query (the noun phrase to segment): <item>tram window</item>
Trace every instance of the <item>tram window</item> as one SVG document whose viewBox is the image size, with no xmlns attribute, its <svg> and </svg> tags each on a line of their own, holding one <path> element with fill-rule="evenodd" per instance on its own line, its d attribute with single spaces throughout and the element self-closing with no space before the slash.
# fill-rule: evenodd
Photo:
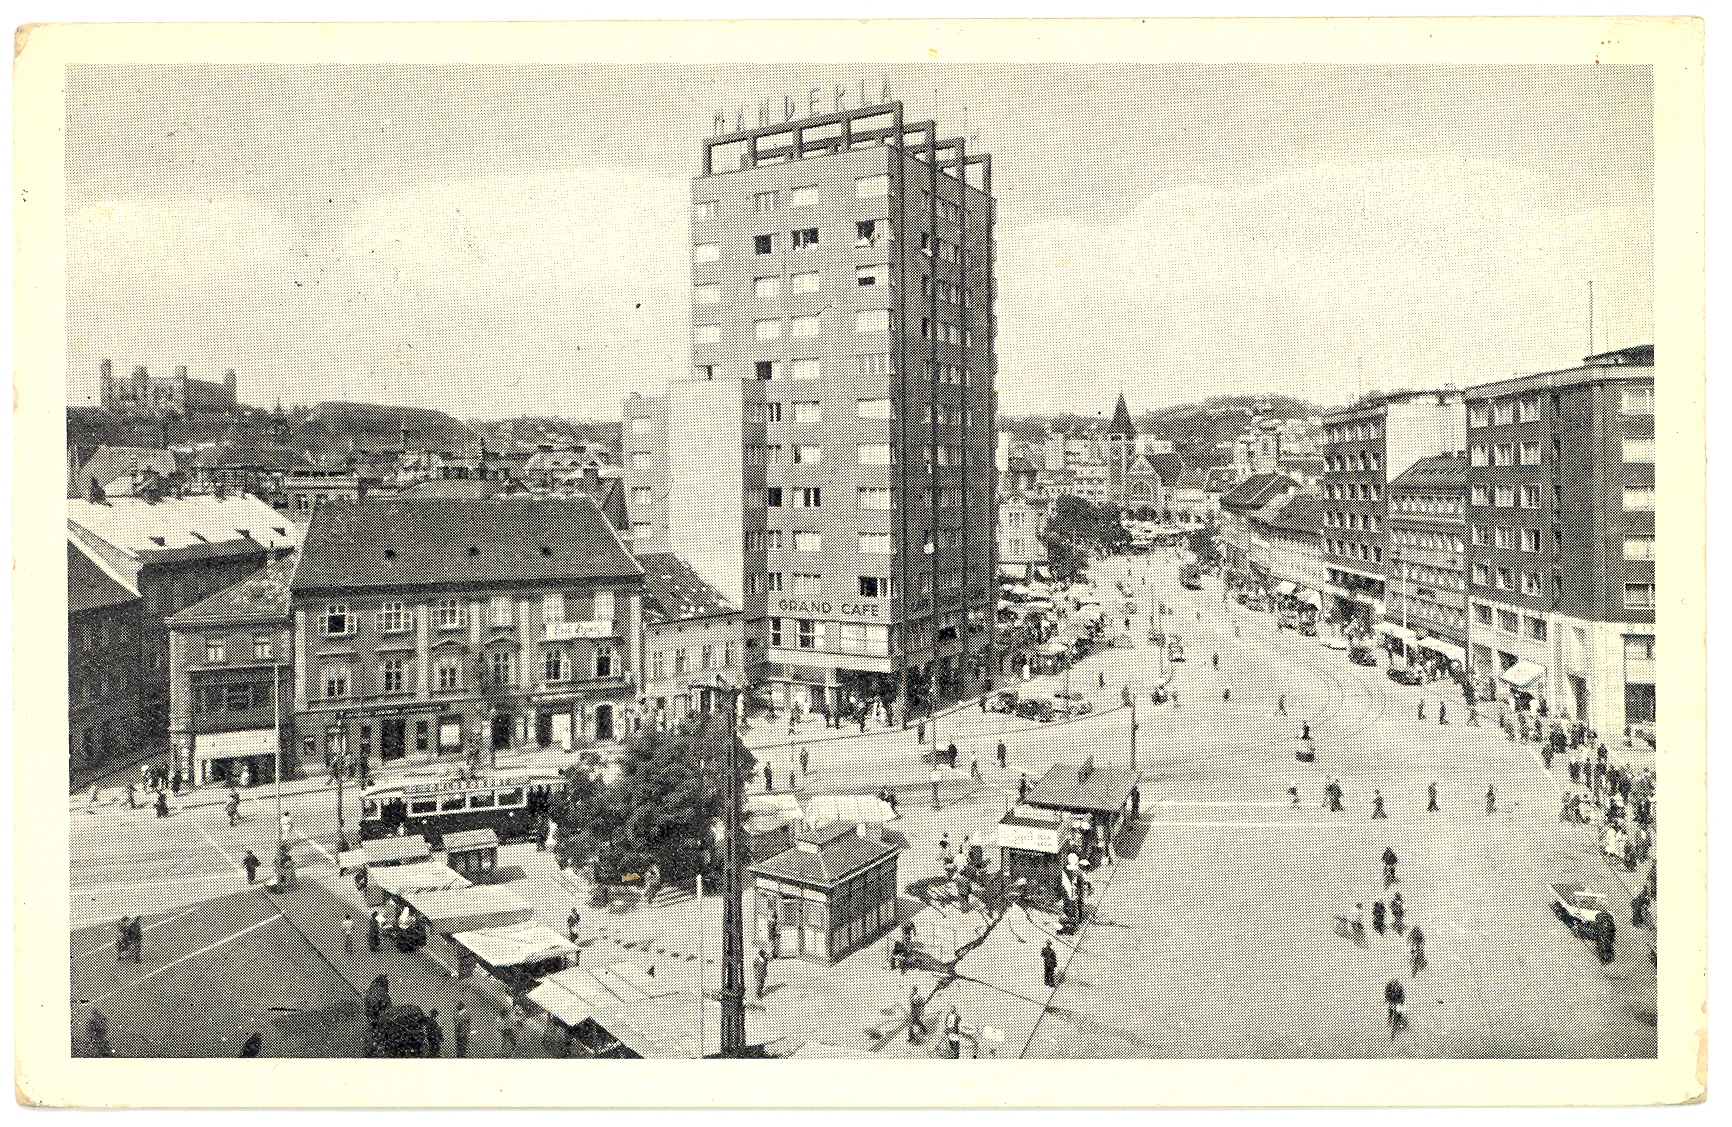
<svg viewBox="0 0 1732 1127">
<path fill-rule="evenodd" d="M 409 803 L 409 814 L 414 815 L 424 815 L 434 813 L 437 804 L 435 800 L 427 799 Z"/>
<path fill-rule="evenodd" d="M 462 810 L 465 805 L 464 796 L 460 794 L 441 799 L 440 806 L 441 811 L 449 811 Z"/>
<path fill-rule="evenodd" d="M 376 801 L 369 799 L 364 799 L 363 804 L 362 818 L 367 819 L 372 819 L 377 818 L 379 813 Z"/>
<path fill-rule="evenodd" d="M 502 807 L 524 805 L 524 793 L 522 788 L 514 788 L 514 789 L 498 792 L 498 805 Z"/>
<path fill-rule="evenodd" d="M 495 806 L 495 792 L 488 791 L 472 794 L 469 798 L 469 808 L 474 809 L 488 808 Z"/>
</svg>

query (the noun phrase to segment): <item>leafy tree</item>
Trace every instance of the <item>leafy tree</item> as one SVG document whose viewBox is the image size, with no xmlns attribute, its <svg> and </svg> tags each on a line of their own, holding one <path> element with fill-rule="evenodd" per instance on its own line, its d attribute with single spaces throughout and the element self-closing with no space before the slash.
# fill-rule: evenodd
<svg viewBox="0 0 1732 1127">
<path fill-rule="evenodd" d="M 721 767 L 725 735 L 721 716 L 695 716 L 671 731 L 644 730 L 634 737 L 614 761 L 606 764 L 595 752 L 586 751 L 578 765 L 568 770 L 566 795 L 554 815 L 559 827 L 556 853 L 562 866 L 579 867 L 593 863 L 597 885 L 610 884 L 658 865 L 663 882 L 678 883 L 700 872 L 713 876 L 720 869 L 713 831 L 724 813 Z M 739 748 L 743 790 L 756 761 L 742 743 Z"/>
</svg>

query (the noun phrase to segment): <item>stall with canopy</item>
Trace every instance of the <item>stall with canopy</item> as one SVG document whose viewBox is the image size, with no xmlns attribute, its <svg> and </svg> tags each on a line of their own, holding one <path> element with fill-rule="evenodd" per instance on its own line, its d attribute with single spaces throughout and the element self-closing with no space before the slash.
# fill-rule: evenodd
<svg viewBox="0 0 1732 1127">
<path fill-rule="evenodd" d="M 477 886 L 445 890 L 407 892 L 402 898 L 412 910 L 425 919 L 430 930 L 439 935 L 449 936 L 461 932 L 508 926 L 531 919 L 535 910 L 512 891 L 496 887 Z"/>
<path fill-rule="evenodd" d="M 527 988 L 539 979 L 567 967 L 567 962 L 578 955 L 578 946 L 539 921 L 528 920 L 516 924 L 461 932 L 452 935 L 451 942 L 478 963 L 484 966 L 514 993 Z"/>
</svg>

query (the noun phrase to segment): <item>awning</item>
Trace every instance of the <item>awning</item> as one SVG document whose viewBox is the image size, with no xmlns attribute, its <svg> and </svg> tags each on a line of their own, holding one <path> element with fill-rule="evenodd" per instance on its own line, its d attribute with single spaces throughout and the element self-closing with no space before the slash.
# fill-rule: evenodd
<svg viewBox="0 0 1732 1127">
<path fill-rule="evenodd" d="M 1430 650 L 1458 663 L 1466 665 L 1466 654 L 1463 648 L 1448 642 L 1434 638 L 1424 638 L 1419 643 L 1420 648 Z"/>
<path fill-rule="evenodd" d="M 532 919 L 534 909 L 514 893 L 502 888 L 482 886 L 445 891 L 418 892 L 407 894 L 404 898 L 415 911 L 426 917 L 430 928 L 441 935 L 506 926 Z"/>
<path fill-rule="evenodd" d="M 195 760 L 200 761 L 257 756 L 274 756 L 276 752 L 276 738 L 274 729 L 253 729 L 218 733 L 200 733 L 195 736 L 194 747 Z"/>
<path fill-rule="evenodd" d="M 527 996 L 529 1000 L 567 1026 L 575 1027 L 586 1019 L 592 1018 L 597 1010 L 616 1005 L 623 1000 L 640 1000 L 643 994 L 635 990 L 626 990 L 623 996 L 602 982 L 595 972 L 580 966 L 563 969 L 543 979 Z"/>
<path fill-rule="evenodd" d="M 428 861 L 388 866 L 369 870 L 369 883 L 394 896 L 402 897 L 411 893 L 461 889 L 469 888 L 473 883 L 443 864 Z"/>
<path fill-rule="evenodd" d="M 446 853 L 461 852 L 487 848 L 496 848 L 500 845 L 496 832 L 491 828 L 483 828 L 446 834 L 442 843 Z"/>
<path fill-rule="evenodd" d="M 1414 645 L 1417 641 L 1416 635 L 1410 630 L 1396 623 L 1380 623 L 1377 627 L 1378 632 L 1397 639 L 1409 645 Z"/>
<path fill-rule="evenodd" d="M 1524 690 L 1545 675 L 1545 668 L 1534 663 L 1523 660 L 1517 662 L 1502 673 L 1502 679 L 1515 688 Z"/>
<path fill-rule="evenodd" d="M 452 936 L 452 940 L 469 950 L 482 962 L 493 967 L 519 966 L 574 953 L 578 950 L 577 946 L 544 924 L 530 920 L 519 924 L 459 933 Z"/>
<path fill-rule="evenodd" d="M 594 1015 L 594 1021 L 642 1059 L 690 1059 L 717 1054 L 720 1050 L 721 1006 L 715 998 L 700 999 L 694 992 L 683 991 L 639 1001 L 624 1002 L 602 1009 Z M 744 1016 L 748 1044 L 762 1044 L 782 1036 L 778 1028 L 771 1026 L 767 1015 L 755 1008 L 748 1008 Z M 698 1045 L 698 1008 L 703 1005 L 703 1046 Z"/>
<path fill-rule="evenodd" d="M 835 795 L 814 797 L 808 800 L 803 822 L 809 830 L 835 823 L 848 823 L 880 825 L 896 819 L 898 815 L 890 805 L 873 795 Z"/>
<path fill-rule="evenodd" d="M 423 861 L 430 857 L 431 851 L 423 837 L 419 835 L 382 838 L 366 842 L 362 848 L 368 866 L 387 866 L 407 862 Z"/>
<path fill-rule="evenodd" d="M 1276 593 L 1283 596 L 1291 596 L 1295 594 L 1297 587 L 1292 581 L 1283 581 L 1275 587 Z"/>
<path fill-rule="evenodd" d="M 1299 601 L 1304 602 L 1321 611 L 1322 607 L 1322 602 L 1321 595 L 1317 592 L 1309 590 L 1302 590 L 1298 592 L 1297 597 Z"/>
</svg>

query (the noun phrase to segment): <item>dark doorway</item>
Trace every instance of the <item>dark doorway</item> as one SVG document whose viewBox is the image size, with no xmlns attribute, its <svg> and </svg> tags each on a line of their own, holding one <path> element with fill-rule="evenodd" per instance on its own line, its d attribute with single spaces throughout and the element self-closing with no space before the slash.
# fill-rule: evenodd
<svg viewBox="0 0 1732 1127">
<path fill-rule="evenodd" d="M 400 718 L 382 720 L 380 727 L 380 755 L 383 762 L 402 758 L 406 751 L 405 743 L 406 721 Z"/>
<path fill-rule="evenodd" d="M 599 741 L 607 741 L 614 739 L 613 728 L 613 708 L 609 705 L 598 705 L 595 711 L 595 738 Z"/>
<path fill-rule="evenodd" d="M 491 725 L 491 746 L 494 751 L 509 749 L 511 742 L 513 719 L 510 715 L 504 714 L 492 716 Z"/>
<path fill-rule="evenodd" d="M 552 744 L 552 713 L 545 711 L 538 711 L 536 718 L 536 742 L 539 747 L 546 748 Z"/>
<path fill-rule="evenodd" d="M 1570 674 L 1569 678 L 1574 704 L 1574 718 L 1585 721 L 1588 714 L 1588 688 L 1584 678 L 1576 674 Z"/>
</svg>

